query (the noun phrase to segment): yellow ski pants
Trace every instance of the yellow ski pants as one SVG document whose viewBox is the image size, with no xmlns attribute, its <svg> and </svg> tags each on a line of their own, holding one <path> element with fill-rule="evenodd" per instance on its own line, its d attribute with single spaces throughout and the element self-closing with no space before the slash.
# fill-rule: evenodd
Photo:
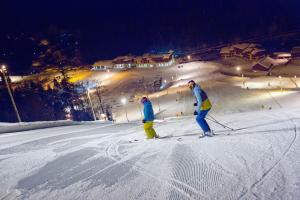
<svg viewBox="0 0 300 200">
<path fill-rule="evenodd" d="M 154 129 L 153 128 L 153 121 L 147 121 L 149 122 L 145 122 L 144 125 L 144 130 L 146 134 L 147 138 L 147 139 L 151 139 L 155 137 L 155 138 L 159 138 L 158 137 Z"/>
</svg>

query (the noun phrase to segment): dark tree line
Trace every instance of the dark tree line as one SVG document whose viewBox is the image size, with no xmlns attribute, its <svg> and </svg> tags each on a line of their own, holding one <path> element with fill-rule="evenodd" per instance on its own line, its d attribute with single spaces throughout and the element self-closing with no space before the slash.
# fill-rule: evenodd
<svg viewBox="0 0 300 200">
<path fill-rule="evenodd" d="M 18 88 L 13 91 L 13 95 L 22 120 L 27 122 L 32 121 L 43 121 L 60 120 L 71 119 L 77 121 L 87 121 L 92 120 L 92 117 L 90 111 L 86 102 L 84 94 L 80 93 L 77 87 L 67 81 L 67 78 L 63 78 L 65 79 L 60 83 L 54 80 L 55 89 L 44 90 L 41 85 L 31 82 L 24 88 Z M 0 86 L 0 121 L 5 122 L 17 122 L 16 114 L 13 109 L 11 101 L 6 88 L 2 83 Z"/>
</svg>

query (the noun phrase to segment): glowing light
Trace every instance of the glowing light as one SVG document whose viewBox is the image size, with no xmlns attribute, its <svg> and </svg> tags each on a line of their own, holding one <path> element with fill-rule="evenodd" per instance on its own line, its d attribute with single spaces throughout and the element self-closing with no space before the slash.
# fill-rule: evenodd
<svg viewBox="0 0 300 200">
<path fill-rule="evenodd" d="M 237 68 L 236 66 L 236 70 L 239 71 L 242 69 L 238 66 Z"/>
<path fill-rule="evenodd" d="M 164 80 L 164 83 L 167 83 L 167 80 Z"/>
<path fill-rule="evenodd" d="M 191 57 L 189 54 L 187 57 L 190 61 Z"/>
<path fill-rule="evenodd" d="M 121 101 L 123 105 L 125 105 L 127 101 L 126 98 L 122 98 Z"/>
<path fill-rule="evenodd" d="M 5 65 L 2 65 L 1 69 L 4 71 L 8 70 L 7 69 Z"/>
<path fill-rule="evenodd" d="M 283 77 L 279 75 L 278 78 L 281 79 Z"/>
</svg>

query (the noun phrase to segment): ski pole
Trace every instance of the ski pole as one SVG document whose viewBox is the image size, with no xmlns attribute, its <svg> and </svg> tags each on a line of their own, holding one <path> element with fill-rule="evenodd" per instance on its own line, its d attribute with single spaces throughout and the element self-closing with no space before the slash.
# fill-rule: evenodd
<svg viewBox="0 0 300 200">
<path fill-rule="evenodd" d="M 212 119 L 208 118 L 205 118 L 208 120 L 221 126 L 224 128 L 226 128 L 230 130 L 233 130 L 231 128 L 227 127 L 222 124 L 219 123 Z"/>
<path fill-rule="evenodd" d="M 232 130 L 236 130 L 235 129 L 226 125 L 222 123 L 221 123 L 213 117 L 211 115 L 207 115 L 211 118 L 206 118 L 209 120 L 224 127 L 225 128 Z"/>
</svg>

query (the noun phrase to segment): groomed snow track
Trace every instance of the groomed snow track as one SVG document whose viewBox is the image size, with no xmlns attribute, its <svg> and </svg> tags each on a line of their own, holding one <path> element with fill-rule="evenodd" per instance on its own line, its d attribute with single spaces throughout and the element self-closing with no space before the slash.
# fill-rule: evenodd
<svg viewBox="0 0 300 200">
<path fill-rule="evenodd" d="M 271 110 L 232 114 L 228 116 L 215 116 L 218 120 L 235 129 L 234 131 L 226 129 L 217 124 L 210 122 L 217 135 L 211 139 L 207 137 L 199 139 L 197 125 L 192 117 L 174 118 L 156 123 L 155 127 L 158 133 L 165 138 L 156 140 L 145 140 L 141 124 L 137 123 L 111 124 L 86 124 L 74 126 L 53 128 L 1 135 L 0 162 L 0 196 L 0 200 L 17 199 L 169 199 L 175 200 L 190 199 L 298 199 L 299 195 L 300 165 L 299 161 L 300 149 L 300 141 L 297 135 L 298 129 L 297 125 L 300 121 L 299 111 L 293 111 Z M 243 118 L 247 114 L 247 120 Z"/>
</svg>

